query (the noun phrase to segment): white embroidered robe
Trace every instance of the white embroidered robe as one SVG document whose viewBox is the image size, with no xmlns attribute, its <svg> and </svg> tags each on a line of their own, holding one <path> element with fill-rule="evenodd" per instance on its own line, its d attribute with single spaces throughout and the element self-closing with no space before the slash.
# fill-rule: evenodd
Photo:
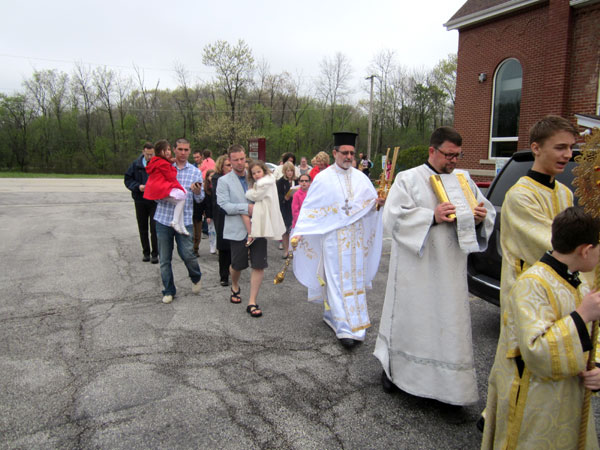
<svg viewBox="0 0 600 450">
<path fill-rule="evenodd" d="M 398 174 L 389 193 L 384 210 L 384 228 L 393 236 L 387 286 L 380 326 L 374 354 L 380 361 L 389 379 L 401 389 L 416 396 L 436 399 L 449 404 L 462 405 L 477 402 L 478 396 L 473 357 L 469 303 L 466 273 L 467 254 L 459 246 L 455 222 L 433 225 L 435 208 L 439 203 L 430 184 L 430 178 L 435 172 L 425 164 Z M 485 249 L 494 224 L 495 209 L 483 196 L 466 172 L 455 170 L 464 173 L 478 202 L 483 202 L 488 212 L 485 220 L 473 230 L 480 252 Z M 460 220 L 464 227 L 464 214 Z"/>
<path fill-rule="evenodd" d="M 375 210 L 376 192 L 371 182 L 364 174 L 353 168 L 344 171 L 335 164 L 320 172 L 313 182 L 302 205 L 292 237 L 302 236 L 293 258 L 294 274 L 300 283 L 307 287 L 309 301 L 324 302 L 324 320 L 335 332 L 338 338 L 364 339 L 366 328 L 370 326 L 366 300 L 366 289 L 371 287 L 371 282 L 377 271 L 381 254 L 382 234 L 382 213 Z"/>
</svg>

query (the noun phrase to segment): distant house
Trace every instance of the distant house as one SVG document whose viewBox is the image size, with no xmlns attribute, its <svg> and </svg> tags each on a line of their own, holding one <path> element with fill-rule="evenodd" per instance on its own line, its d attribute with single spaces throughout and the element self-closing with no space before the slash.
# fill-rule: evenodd
<svg viewBox="0 0 600 450">
<path fill-rule="evenodd" d="M 535 121 L 547 114 L 560 115 L 583 127 L 600 126 L 600 0 L 467 0 L 445 25 L 448 30 L 458 29 L 459 35 L 456 96 L 454 125 L 463 136 L 465 157 L 458 166 L 468 169 L 476 180 L 485 180 L 494 175 L 497 162 L 501 163 L 517 150 L 529 148 L 528 130 Z"/>
</svg>

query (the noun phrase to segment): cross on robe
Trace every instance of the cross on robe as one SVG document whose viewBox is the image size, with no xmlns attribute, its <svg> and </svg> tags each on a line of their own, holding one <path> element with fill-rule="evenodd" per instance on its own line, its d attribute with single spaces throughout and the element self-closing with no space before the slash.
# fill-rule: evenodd
<svg viewBox="0 0 600 450">
<path fill-rule="evenodd" d="M 342 207 L 341 208 L 345 213 L 348 217 L 350 215 L 350 211 L 352 208 L 353 207 L 348 204 L 348 199 L 345 199 L 345 205 Z"/>
</svg>

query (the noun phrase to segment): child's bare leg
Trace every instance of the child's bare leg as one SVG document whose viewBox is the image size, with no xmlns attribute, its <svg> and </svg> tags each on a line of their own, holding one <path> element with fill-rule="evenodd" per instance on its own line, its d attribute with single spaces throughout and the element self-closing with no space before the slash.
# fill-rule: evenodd
<svg viewBox="0 0 600 450">
<path fill-rule="evenodd" d="M 246 215 L 241 215 L 242 220 L 247 231 L 248 236 L 247 239 L 246 246 L 250 246 L 252 243 L 254 239 L 250 236 L 251 234 L 251 221 L 250 216 Z"/>
</svg>

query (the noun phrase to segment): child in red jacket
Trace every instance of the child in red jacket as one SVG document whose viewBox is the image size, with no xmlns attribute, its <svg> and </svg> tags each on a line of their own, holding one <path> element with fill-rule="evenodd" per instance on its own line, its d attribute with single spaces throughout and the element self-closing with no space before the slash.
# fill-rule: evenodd
<svg viewBox="0 0 600 450">
<path fill-rule="evenodd" d="M 170 226 L 174 228 L 177 233 L 189 235 L 184 225 L 183 217 L 183 213 L 186 196 L 186 192 L 177 179 L 177 170 L 172 164 L 170 143 L 166 140 L 160 140 L 155 145 L 155 156 L 147 163 L 146 170 L 149 175 L 144 191 L 144 198 L 150 200 L 165 199 L 175 204 L 174 214 Z"/>
</svg>

